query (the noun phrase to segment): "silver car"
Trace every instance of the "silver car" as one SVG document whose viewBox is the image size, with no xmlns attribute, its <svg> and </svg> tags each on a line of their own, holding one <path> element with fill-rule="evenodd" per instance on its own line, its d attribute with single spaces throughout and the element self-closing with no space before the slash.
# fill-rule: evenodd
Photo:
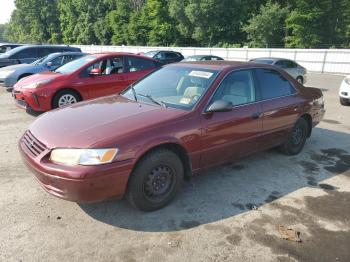
<svg viewBox="0 0 350 262">
<path fill-rule="evenodd" d="M 52 71 L 65 64 L 76 59 L 81 57 L 86 54 L 79 52 L 65 52 L 63 53 L 54 53 L 40 59 L 30 64 L 19 64 L 0 68 L 0 84 L 4 86 L 10 91 L 14 85 L 22 78 L 41 72 L 46 71 Z"/>
<path fill-rule="evenodd" d="M 278 67 L 284 70 L 297 80 L 299 83 L 304 84 L 306 83 L 307 79 L 306 77 L 307 71 L 306 69 L 294 61 L 292 60 L 281 58 L 254 58 L 256 59 L 251 59 L 250 62 L 260 63 L 273 65 Z"/>
</svg>

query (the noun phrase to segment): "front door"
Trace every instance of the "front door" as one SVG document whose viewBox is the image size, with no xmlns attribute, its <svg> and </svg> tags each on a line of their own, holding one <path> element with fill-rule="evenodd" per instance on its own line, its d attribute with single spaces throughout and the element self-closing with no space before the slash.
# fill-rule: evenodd
<svg viewBox="0 0 350 262">
<path fill-rule="evenodd" d="M 83 74 L 84 76 L 84 88 L 88 89 L 89 98 L 95 98 L 119 93 L 121 91 L 129 85 L 128 73 L 127 75 L 124 68 L 123 57 L 119 56 L 101 60 L 90 66 L 86 70 L 87 73 Z M 95 68 L 100 69 L 101 74 L 97 75 L 89 75 L 88 72 Z"/>
<path fill-rule="evenodd" d="M 223 81 L 217 89 L 209 105 L 216 100 L 225 100 L 233 103 L 233 109 L 229 112 L 216 112 L 202 115 L 201 124 L 203 129 L 201 142 L 202 146 L 201 166 L 205 168 L 226 162 L 229 162 L 258 150 L 259 149 L 260 137 L 262 129 L 261 108 L 261 104 L 257 102 L 258 98 L 254 81 L 252 70 L 240 70 L 242 71 L 231 72 Z"/>
</svg>

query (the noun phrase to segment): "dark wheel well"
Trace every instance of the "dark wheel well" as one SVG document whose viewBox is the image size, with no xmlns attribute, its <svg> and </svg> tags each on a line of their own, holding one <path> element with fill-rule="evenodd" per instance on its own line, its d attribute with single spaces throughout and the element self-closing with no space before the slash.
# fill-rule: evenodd
<svg viewBox="0 0 350 262">
<path fill-rule="evenodd" d="M 308 125 L 308 133 L 307 137 L 310 137 L 312 132 L 312 118 L 309 114 L 305 114 L 301 116 L 301 118 L 305 119 Z"/>
<path fill-rule="evenodd" d="M 80 93 L 74 89 L 70 88 L 63 88 L 65 89 L 61 89 L 56 92 L 53 96 L 51 102 L 51 106 L 53 109 L 53 104 L 55 97 L 59 94 L 64 92 L 65 91 L 69 91 L 73 92 L 79 97 L 79 101 L 82 101 L 82 97 Z"/>
<path fill-rule="evenodd" d="M 17 81 L 18 81 L 23 78 L 26 77 L 31 76 L 29 75 L 33 75 L 30 73 L 26 73 L 24 74 L 23 74 L 19 76 Z"/>
<path fill-rule="evenodd" d="M 186 180 L 189 180 L 192 174 L 192 169 L 190 161 L 187 152 L 183 147 L 178 144 L 174 143 L 165 143 L 167 144 L 162 144 L 154 147 L 145 152 L 138 160 L 135 166 L 148 154 L 159 149 L 167 149 L 172 151 L 179 156 L 183 165 L 185 173 L 184 174 Z"/>
</svg>

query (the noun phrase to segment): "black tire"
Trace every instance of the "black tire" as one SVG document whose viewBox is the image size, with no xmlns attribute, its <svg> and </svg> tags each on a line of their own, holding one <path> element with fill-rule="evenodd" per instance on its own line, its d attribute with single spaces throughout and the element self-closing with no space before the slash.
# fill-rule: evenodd
<svg viewBox="0 0 350 262">
<path fill-rule="evenodd" d="M 304 84 L 304 80 L 302 76 L 298 76 L 296 79 L 299 83 L 303 85 Z"/>
<path fill-rule="evenodd" d="M 340 104 L 344 106 L 349 106 L 350 105 L 350 101 L 344 98 L 340 97 Z"/>
<path fill-rule="evenodd" d="M 288 155 L 295 155 L 299 153 L 300 153 L 304 146 L 308 135 L 309 129 L 308 123 L 307 122 L 304 118 L 300 118 L 296 123 L 294 126 L 285 143 L 280 146 L 280 151 L 285 154 Z"/>
<path fill-rule="evenodd" d="M 73 102 L 71 103 L 70 104 L 76 103 L 80 101 L 81 100 L 79 95 L 75 92 L 71 90 L 63 90 L 59 92 L 54 96 L 54 97 L 52 101 L 52 108 L 54 109 L 59 107 L 63 107 L 64 106 L 69 105 L 68 103 L 64 105 L 60 105 L 60 101 L 65 97 L 71 97 Z"/>
<path fill-rule="evenodd" d="M 140 210 L 145 211 L 155 211 L 167 205 L 175 196 L 183 181 L 184 175 L 184 170 L 183 165 L 178 155 L 172 151 L 167 149 L 159 149 L 151 152 L 142 158 L 131 175 L 129 182 L 126 196 L 131 205 Z"/>
</svg>

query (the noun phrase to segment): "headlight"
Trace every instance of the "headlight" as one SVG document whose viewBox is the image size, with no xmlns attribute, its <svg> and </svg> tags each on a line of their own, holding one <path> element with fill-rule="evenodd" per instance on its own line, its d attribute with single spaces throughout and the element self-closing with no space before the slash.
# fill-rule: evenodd
<svg viewBox="0 0 350 262">
<path fill-rule="evenodd" d="M 345 83 L 349 85 L 350 85 L 350 77 L 346 77 L 344 80 Z"/>
<path fill-rule="evenodd" d="M 70 165 L 98 165 L 103 164 L 110 163 L 114 160 L 116 155 L 117 155 L 118 149 L 114 148 L 110 148 L 106 149 L 55 149 L 51 152 L 50 159 L 54 162 Z"/>
<path fill-rule="evenodd" d="M 16 71 L 14 70 L 2 70 L 4 71 L 0 71 L 0 76 L 4 78 L 8 76 L 14 72 Z"/>
<path fill-rule="evenodd" d="M 25 85 L 24 85 L 19 88 L 28 89 L 33 89 L 37 88 L 41 86 L 49 83 L 52 82 L 53 79 L 48 79 L 40 81 Z"/>
</svg>

